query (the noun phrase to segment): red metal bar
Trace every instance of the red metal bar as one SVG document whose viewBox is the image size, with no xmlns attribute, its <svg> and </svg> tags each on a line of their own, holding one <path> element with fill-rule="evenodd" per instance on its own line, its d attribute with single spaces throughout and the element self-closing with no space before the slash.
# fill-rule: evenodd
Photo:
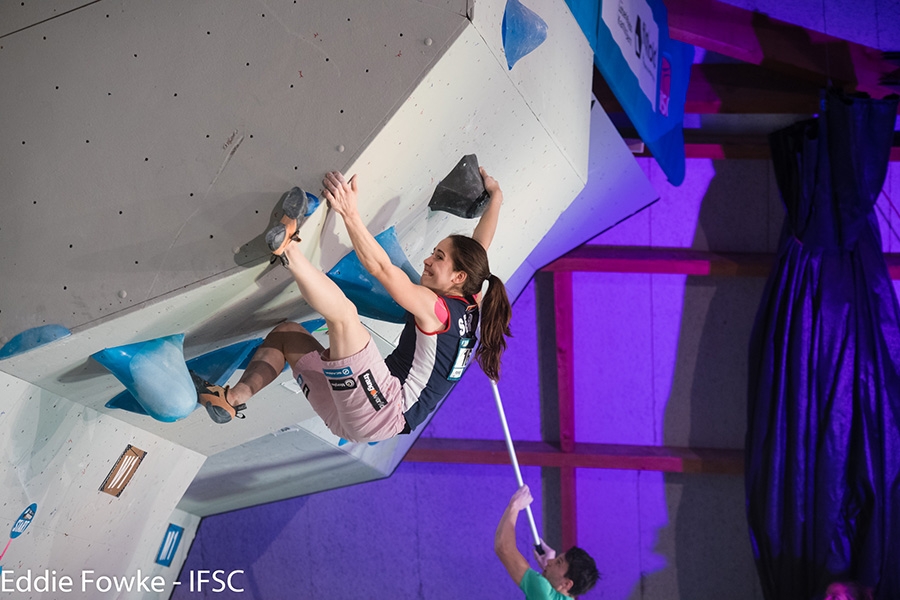
<svg viewBox="0 0 900 600">
<path fill-rule="evenodd" d="M 574 361 L 573 338 L 573 305 L 572 276 L 570 272 L 556 272 L 553 279 L 554 289 L 558 379 L 559 438 L 561 450 L 565 452 L 571 452 L 575 444 L 574 426 Z"/>
<path fill-rule="evenodd" d="M 541 442 L 516 441 L 516 452 L 519 465 L 562 468 L 589 468 L 687 473 L 738 474 L 743 473 L 743 451 L 739 449 L 721 449 L 605 444 L 575 443 L 571 452 L 563 452 L 552 444 Z M 432 438 L 419 438 L 407 453 L 405 460 L 412 462 L 509 465 L 510 460 L 504 441 Z"/>
<path fill-rule="evenodd" d="M 575 249 L 545 266 L 543 270 L 558 272 L 563 271 L 676 274 L 703 275 L 766 276 L 774 261 L 774 254 L 728 253 L 715 253 L 675 248 L 623 247 L 590 245 L 585 245 Z"/>
<path fill-rule="evenodd" d="M 672 38 L 705 48 L 727 56 L 772 70 L 821 87 L 835 85 L 850 91 L 865 91 L 875 97 L 884 97 L 894 91 L 880 84 L 880 79 L 897 68 L 878 50 L 770 18 L 764 14 L 740 8 L 715 0 L 667 0 L 669 33 Z"/>
<path fill-rule="evenodd" d="M 559 551 L 563 552 L 569 548 L 578 544 L 577 525 L 577 518 L 578 514 L 577 510 L 576 469 L 573 467 L 564 467 L 560 469 L 560 484 L 561 492 L 560 496 L 561 512 L 561 527 L 562 547 Z"/>
<path fill-rule="evenodd" d="M 572 453 L 575 448 L 575 423 L 573 321 L 573 289 L 571 272 L 554 272 L 553 279 L 554 287 L 558 383 L 559 432 L 560 450 L 564 453 Z M 567 466 L 560 469 L 560 520 L 563 551 L 577 544 L 577 505 L 575 468 Z"/>
<path fill-rule="evenodd" d="M 710 142 L 706 143 L 689 141 L 692 136 L 686 133 L 686 140 L 684 145 L 686 158 L 721 160 L 726 159 L 742 159 L 769 160 L 771 156 L 768 145 L 758 144 L 756 139 L 752 138 L 742 141 L 736 137 L 718 142 Z M 895 145 L 891 149 L 889 156 L 889 162 L 900 162 L 900 146 Z M 645 150 L 634 155 L 638 157 L 651 157 L 651 152 Z M 633 139 L 635 134 L 631 132 L 623 132 L 623 138 Z M 705 137 L 713 138 L 716 134 L 709 134 Z"/>
<path fill-rule="evenodd" d="M 746 276 L 766 277 L 775 261 L 775 254 L 759 253 L 716 253 L 674 248 L 620 247 L 612 246 L 584 245 L 566 254 L 541 269 L 557 273 L 565 271 L 595 272 L 642 273 L 725 276 Z M 884 254 L 891 279 L 900 280 L 900 253 Z"/>
<path fill-rule="evenodd" d="M 821 86 L 798 80 L 758 65 L 729 63 L 725 64 L 692 64 L 684 111 L 690 114 L 813 114 L 819 110 L 819 94 Z M 607 113 L 622 113 L 624 110 L 596 66 L 592 82 L 592 91 Z"/>
</svg>

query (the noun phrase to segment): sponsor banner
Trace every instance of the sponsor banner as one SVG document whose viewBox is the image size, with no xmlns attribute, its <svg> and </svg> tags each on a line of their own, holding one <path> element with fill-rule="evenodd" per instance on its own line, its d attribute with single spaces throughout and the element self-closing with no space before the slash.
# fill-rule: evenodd
<svg viewBox="0 0 900 600">
<path fill-rule="evenodd" d="M 614 41 L 619 48 L 626 63 L 639 84 L 639 88 L 650 103 L 652 110 L 656 110 L 659 42 L 659 29 L 653 18 L 652 10 L 645 0 L 616 0 L 602 2 L 601 17 L 603 22 L 609 30 Z"/>
<path fill-rule="evenodd" d="M 681 185 L 685 175 L 685 158 L 683 132 L 684 107 L 694 53 L 693 46 L 671 39 L 668 32 L 667 11 L 662 0 L 601 0 L 599 10 L 595 4 L 572 0 L 566 1 L 594 50 L 594 63 L 672 185 Z"/>
</svg>

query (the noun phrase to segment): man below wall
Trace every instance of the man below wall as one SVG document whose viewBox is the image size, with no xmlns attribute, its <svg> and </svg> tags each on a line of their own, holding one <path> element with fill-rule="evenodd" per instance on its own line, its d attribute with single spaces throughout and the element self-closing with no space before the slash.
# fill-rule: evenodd
<svg viewBox="0 0 900 600">
<path fill-rule="evenodd" d="M 523 485 L 513 495 L 501 518 L 496 530 L 494 545 L 496 554 L 514 581 L 525 594 L 527 600 L 556 600 L 580 596 L 590 590 L 599 578 L 595 562 L 586 551 L 574 546 L 558 557 L 555 551 L 541 541 L 544 554 L 535 553 L 536 560 L 543 570 L 541 574 L 530 568 L 528 562 L 516 547 L 515 528 L 519 513 L 534 501 L 528 485 Z"/>
</svg>

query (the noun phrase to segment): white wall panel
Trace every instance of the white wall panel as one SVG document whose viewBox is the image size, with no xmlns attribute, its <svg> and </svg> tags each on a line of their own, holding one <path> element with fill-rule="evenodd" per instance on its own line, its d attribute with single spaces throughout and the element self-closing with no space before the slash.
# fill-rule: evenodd
<svg viewBox="0 0 900 600">
<path fill-rule="evenodd" d="M 587 178 L 590 129 L 588 108 L 591 102 L 591 85 L 593 70 L 593 52 L 579 26 L 564 0 L 526 0 L 523 4 L 541 18 L 547 25 L 547 37 L 539 46 L 508 70 L 500 25 L 507 4 L 507 0 L 480 0 L 475 3 L 474 24 L 486 43 L 540 122 L 570 162 L 574 171 L 586 182 Z"/>
<path fill-rule="evenodd" d="M 94 570 L 97 575 L 133 576 L 139 568 L 144 574 L 162 574 L 163 567 L 153 563 L 173 510 L 204 461 L 202 455 L 9 376 L 0 373 L 0 439 L 9 441 L 3 446 L 4 460 L 0 462 L 2 521 L 10 528 L 24 509 L 35 502 L 38 510 L 25 532 L 11 542 L 3 559 L 3 571 L 17 571 L 23 576 L 30 568 L 35 575 L 47 570 L 69 575 L 78 582 L 83 570 Z M 99 491 L 111 468 L 129 444 L 147 452 L 132 478 L 118 497 Z M 174 515 L 191 537 L 198 521 Z M 73 594 L 66 597 L 94 597 L 98 594 Z"/>
</svg>

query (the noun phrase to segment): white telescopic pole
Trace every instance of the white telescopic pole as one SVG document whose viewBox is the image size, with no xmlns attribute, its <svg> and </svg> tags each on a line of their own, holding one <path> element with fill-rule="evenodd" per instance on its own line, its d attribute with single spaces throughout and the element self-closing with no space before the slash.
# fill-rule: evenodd
<svg viewBox="0 0 900 600">
<path fill-rule="evenodd" d="M 496 381 L 491 380 L 494 396 L 504 433 L 506 443 L 512 464 L 514 468 L 518 486 L 522 487 L 524 484 L 515 452 L 498 388 Z M 535 545 L 539 552 L 543 554 L 541 543 L 532 512 L 530 506 L 526 506 L 526 510 Z"/>
</svg>

